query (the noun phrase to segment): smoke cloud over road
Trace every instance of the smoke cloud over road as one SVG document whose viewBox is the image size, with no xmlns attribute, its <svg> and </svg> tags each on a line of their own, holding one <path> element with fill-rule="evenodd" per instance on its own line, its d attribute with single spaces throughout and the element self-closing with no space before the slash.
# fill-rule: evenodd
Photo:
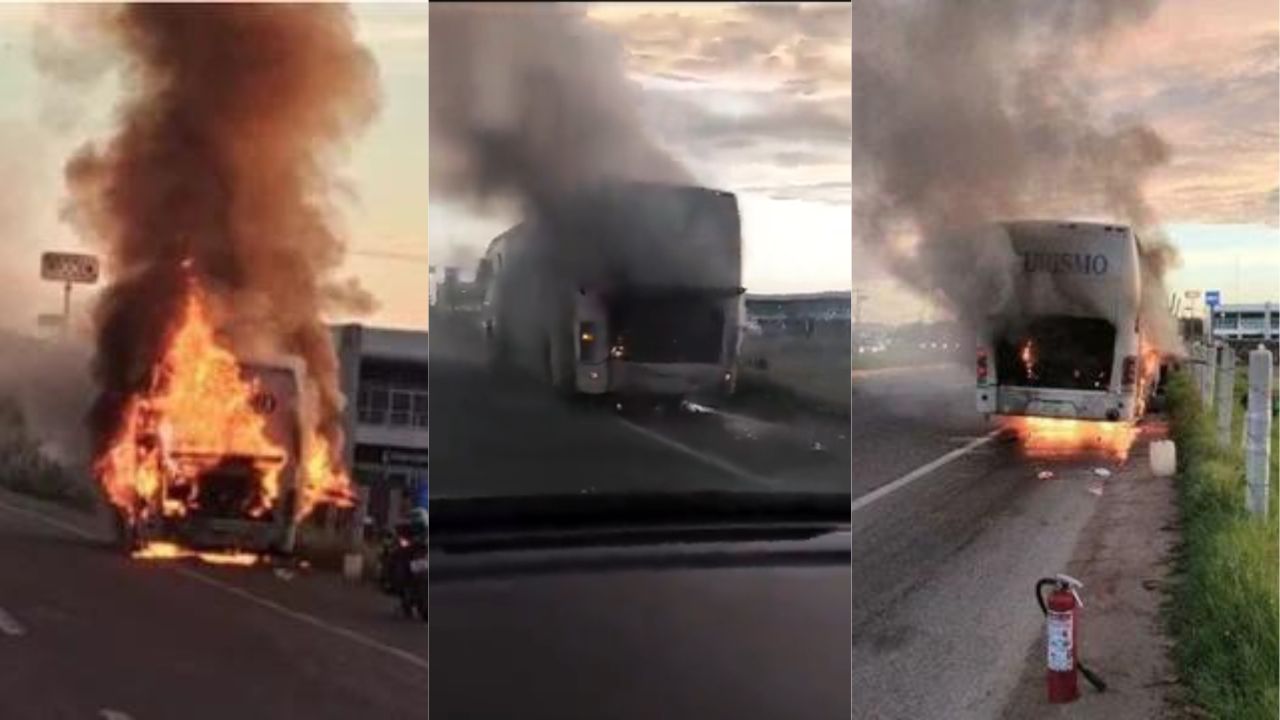
<svg viewBox="0 0 1280 720">
<path fill-rule="evenodd" d="M 370 121 L 378 108 L 377 68 L 370 54 L 354 40 L 353 18 L 345 7 L 334 5 L 127 5 L 92 14 L 98 24 L 119 46 L 125 98 L 118 110 L 119 128 L 105 143 L 85 145 L 64 167 L 70 198 L 66 216 L 105 257 L 110 281 L 95 312 L 97 343 L 94 372 L 102 391 L 91 418 L 96 443 L 112 436 L 126 397 L 144 388 L 181 308 L 192 276 L 206 290 L 218 326 L 228 328 L 237 352 L 290 352 L 304 357 L 318 405 L 320 429 L 332 442 L 341 437 L 336 361 L 320 311 L 336 303 L 357 308 L 370 306 L 369 294 L 351 282 L 334 282 L 331 276 L 343 258 L 344 244 L 335 224 L 330 171 L 345 142 Z"/>
<path fill-rule="evenodd" d="M 494 202 L 513 205 L 547 231 L 527 234 L 506 264 L 524 269 L 506 273 L 499 282 L 517 282 L 513 275 L 554 275 L 574 284 L 626 285 L 630 283 L 728 287 L 740 284 L 737 208 L 708 193 L 629 185 L 624 183 L 695 184 L 688 171 L 643 127 L 641 89 L 626 75 L 617 41 L 585 18 L 583 8 L 566 5 L 486 5 L 439 3 L 430 5 L 431 43 L 430 47 L 431 185 L 439 198 L 491 210 Z M 544 294 L 534 288 L 507 289 L 534 304 Z"/>
<path fill-rule="evenodd" d="M 466 5 L 461 3 L 437 3 L 430 6 L 431 41 L 430 50 L 431 181 L 433 190 L 451 198 L 480 200 L 505 194 L 535 208 L 584 186 L 607 180 L 690 182 L 686 169 L 657 144 L 640 123 L 638 89 L 626 77 L 617 46 L 584 19 L 581 8 L 569 6 Z"/>
<path fill-rule="evenodd" d="M 1170 159 L 1170 146 L 1150 127 L 1136 120 L 1108 118 L 1088 80 L 1087 65 L 1119 30 L 1149 17 L 1156 2 L 992 0 L 983 2 L 868 2 L 854 4 L 854 166 L 861 185 L 855 195 L 855 233 L 906 284 L 935 296 L 970 324 L 1006 303 L 1016 259 L 1007 238 L 992 238 L 992 233 L 954 232 L 1006 219 L 1108 219 L 1133 225 L 1143 240 L 1143 314 L 1157 341 L 1169 348 L 1176 343 L 1161 277 L 1177 256 L 1159 230 L 1158 221 L 1143 191 L 1148 177 Z"/>
</svg>

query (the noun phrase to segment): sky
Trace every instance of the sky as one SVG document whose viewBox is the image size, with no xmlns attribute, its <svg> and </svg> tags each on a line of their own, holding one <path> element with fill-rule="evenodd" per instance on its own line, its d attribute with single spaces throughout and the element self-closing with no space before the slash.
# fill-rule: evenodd
<svg viewBox="0 0 1280 720">
<path fill-rule="evenodd" d="M 702 184 L 737 193 L 742 218 L 744 283 L 749 292 L 804 292 L 851 288 L 851 113 L 850 109 L 851 13 L 846 5 L 595 4 L 586 9 L 587 21 L 612 36 L 623 57 L 629 80 L 638 86 L 644 128 Z M 491 239 L 518 219 L 513 215 L 437 201 L 431 204 L 432 262 L 472 267 Z"/>
<path fill-rule="evenodd" d="M 330 320 L 356 320 L 375 325 L 425 329 L 428 314 L 427 207 L 427 8 L 425 4 L 364 4 L 354 7 L 357 36 L 378 62 L 381 85 L 380 112 L 363 134 L 355 138 L 337 166 L 341 190 L 338 224 L 347 239 L 348 257 L 338 277 L 357 276 L 379 304 L 374 313 L 359 318 L 336 316 Z M 39 256 L 44 251 L 85 251 L 89 249 L 59 217 L 66 196 L 61 169 L 71 153 L 85 142 L 108 138 L 113 128 L 113 111 L 122 93 L 119 78 L 109 72 L 93 83 L 90 91 L 70 91 L 40 74 L 35 61 L 33 40 L 41 33 L 55 32 L 82 43 L 86 73 L 106 58 L 87 38 L 70 35 L 65 19 L 52 22 L 49 7 L 0 4 L 0 121 L 0 183 L 0 329 L 34 332 L 37 313 L 61 312 L 61 287 L 38 278 Z M 73 313 L 82 327 L 95 288 L 78 286 L 73 292 Z"/>
<path fill-rule="evenodd" d="M 1089 91 L 1098 114 L 1121 121 L 1137 117 L 1149 123 L 1171 146 L 1171 162 L 1153 175 L 1146 190 L 1166 233 L 1181 252 L 1182 263 L 1166 277 L 1170 292 L 1220 290 L 1223 303 L 1280 301 L 1280 229 L 1276 228 L 1280 195 L 1280 8 L 1274 0 L 1163 0 L 1148 19 L 1110 38 L 1092 60 Z M 855 285 L 871 294 L 863 316 L 876 322 L 904 322 L 937 315 L 937 309 L 888 278 L 854 242 Z"/>
<path fill-rule="evenodd" d="M 834 7 L 629 4 L 592 5 L 588 20 L 616 37 L 632 81 L 640 86 L 647 129 L 690 168 L 698 181 L 738 193 L 743 215 L 745 285 L 753 292 L 779 292 L 848 289 L 852 282 L 871 295 L 863 316 L 878 321 L 909 321 L 934 310 L 889 279 L 851 238 L 851 111 L 858 90 L 850 87 L 851 26 L 847 9 Z M 1097 108 L 1114 117 L 1141 116 L 1172 145 L 1172 162 L 1153 177 L 1148 190 L 1165 230 L 1182 252 L 1183 264 L 1168 277 L 1171 291 L 1219 289 L 1226 303 L 1280 300 L 1280 231 L 1277 227 L 1280 9 L 1273 0 L 1165 0 L 1149 19 L 1100 47 L 1092 80 Z M 427 323 L 427 5 L 356 5 L 357 31 L 379 63 L 382 86 L 381 111 L 339 166 L 347 192 L 340 205 L 350 253 L 341 275 L 356 275 L 375 296 L 379 308 L 361 322 L 422 329 Z M 41 76 L 33 59 L 33 36 L 48 24 L 45 7 L 0 4 L 0 198 L 0 328 L 33 330 L 35 314 L 60 310 L 61 289 L 37 278 L 41 251 L 86 249 L 58 214 L 65 197 L 61 167 L 74 149 L 89 140 L 108 137 L 120 86 L 108 75 L 88 93 L 65 91 Z M 431 263 L 470 263 L 510 218 L 486 218 L 462 208 L 433 204 Z M 83 314 L 93 291 L 77 287 L 74 307 Z"/>
</svg>

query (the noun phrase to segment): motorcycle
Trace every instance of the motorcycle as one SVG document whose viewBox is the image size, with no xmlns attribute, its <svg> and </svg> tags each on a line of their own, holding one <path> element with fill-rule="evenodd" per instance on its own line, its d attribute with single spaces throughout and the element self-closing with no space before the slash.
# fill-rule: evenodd
<svg viewBox="0 0 1280 720">
<path fill-rule="evenodd" d="M 397 597 L 401 612 L 407 617 L 416 616 L 424 622 L 428 621 L 428 546 L 426 512 L 418 513 L 398 524 L 384 538 L 380 554 L 380 571 L 379 584 L 384 593 Z"/>
</svg>

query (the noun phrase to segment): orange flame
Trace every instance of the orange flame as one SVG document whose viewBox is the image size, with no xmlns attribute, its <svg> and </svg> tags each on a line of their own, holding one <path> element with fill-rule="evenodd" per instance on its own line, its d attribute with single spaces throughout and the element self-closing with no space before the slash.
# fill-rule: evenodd
<svg viewBox="0 0 1280 720">
<path fill-rule="evenodd" d="M 141 560 L 175 560 L 193 557 L 210 564 L 221 565 L 250 566 L 257 564 L 259 557 L 251 553 L 235 552 L 197 552 L 186 549 L 175 543 L 158 541 L 150 543 L 132 554 L 133 558 Z"/>
<path fill-rule="evenodd" d="M 258 380 L 244 378 L 239 360 L 217 339 L 201 288 L 192 280 L 183 309 L 159 362 L 153 368 L 148 389 L 128 399 L 117 436 L 97 460 L 94 470 L 112 503 L 121 509 L 130 523 L 151 517 L 180 518 L 199 508 L 201 483 L 207 472 L 231 462 L 253 480 L 239 507 L 248 517 L 265 518 L 272 514 L 286 490 L 282 474 L 291 459 L 287 450 L 269 438 L 267 420 L 254 405 L 261 390 Z M 301 520 L 320 502 L 350 505 L 350 480 L 333 456 L 327 440 L 311 430 L 296 470 L 300 475 L 295 519 Z M 191 554 L 179 547 L 154 542 L 134 556 L 144 560 Z M 247 563 L 220 555 L 210 562 Z"/>
<path fill-rule="evenodd" d="M 1086 451 L 1100 451 L 1120 461 L 1126 460 L 1132 445 L 1138 434 L 1138 429 L 1134 423 L 1096 421 L 1045 417 L 1020 416 L 1001 418 L 1004 427 L 1016 433 L 1026 454 L 1033 458 L 1045 458 Z"/>
<path fill-rule="evenodd" d="M 243 380 L 236 356 L 217 342 L 200 290 L 193 285 L 178 325 L 152 375 L 149 391 L 128 401 L 119 435 L 99 460 L 96 469 L 110 499 L 132 518 L 158 511 L 166 517 L 179 517 L 196 507 L 200 473 L 230 455 L 250 458 L 259 481 L 246 512 L 255 517 L 269 513 L 280 493 L 280 473 L 288 454 L 267 437 L 265 419 L 252 406 L 258 383 Z"/>
<path fill-rule="evenodd" d="M 1161 359 L 1161 353 L 1158 348 L 1152 346 L 1145 336 L 1140 336 L 1139 342 L 1138 393 L 1137 413 L 1140 417 L 1145 411 L 1147 402 L 1152 389 L 1152 384 L 1158 381 L 1159 368 Z"/>
<path fill-rule="evenodd" d="M 320 433 L 312 433 L 308 445 L 307 455 L 304 465 L 304 482 L 300 496 L 298 511 L 299 518 L 306 517 L 320 502 L 327 502 L 339 507 L 349 507 L 353 505 L 353 496 L 350 479 L 344 471 L 336 465 L 328 442 Z"/>
<path fill-rule="evenodd" d="M 1019 355 L 1024 367 L 1027 379 L 1034 380 L 1036 377 L 1035 366 L 1037 357 L 1036 356 L 1034 342 L 1031 340 L 1027 340 L 1022 347 Z"/>
</svg>

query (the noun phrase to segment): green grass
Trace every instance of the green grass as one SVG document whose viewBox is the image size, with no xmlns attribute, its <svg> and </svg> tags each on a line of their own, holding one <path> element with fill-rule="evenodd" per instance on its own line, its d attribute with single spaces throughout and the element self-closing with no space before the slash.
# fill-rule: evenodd
<svg viewBox="0 0 1280 720">
<path fill-rule="evenodd" d="M 1280 713 L 1280 638 L 1280 554 L 1278 544 L 1277 504 L 1280 494 L 1276 478 L 1280 439 L 1272 439 L 1270 509 L 1267 519 L 1250 517 L 1245 510 L 1244 463 L 1239 445 L 1224 449 L 1217 445 L 1214 418 L 1202 405 L 1189 377 L 1183 373 L 1172 379 L 1169 394 L 1173 439 L 1177 442 L 1179 502 L 1183 542 L 1178 564 L 1179 579 L 1170 606 L 1170 625 L 1176 639 L 1175 659 L 1193 702 L 1212 717 L 1233 720 L 1274 720 Z M 1238 404 L 1235 423 L 1237 438 L 1243 415 Z M 1239 394 L 1247 383 L 1237 380 Z"/>
<path fill-rule="evenodd" d="M 91 509 L 94 502 L 93 490 L 84 482 L 78 482 L 66 468 L 48 458 L 42 453 L 38 442 L 31 437 L 19 406 L 12 398 L 0 396 L 0 486 L 13 491 L 85 510 Z"/>
</svg>

